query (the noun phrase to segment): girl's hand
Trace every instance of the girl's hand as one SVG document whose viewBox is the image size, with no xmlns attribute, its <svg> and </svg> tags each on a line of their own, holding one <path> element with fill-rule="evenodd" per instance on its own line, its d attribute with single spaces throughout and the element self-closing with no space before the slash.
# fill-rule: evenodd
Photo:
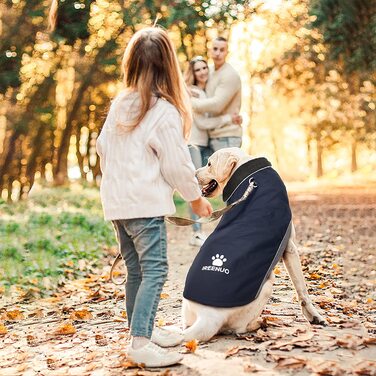
<svg viewBox="0 0 376 376">
<path fill-rule="evenodd" d="M 197 215 L 201 217 L 206 217 L 210 216 L 213 211 L 212 207 L 210 203 L 206 198 L 202 197 L 200 197 L 200 198 L 191 202 L 190 203 L 193 212 Z"/>
</svg>

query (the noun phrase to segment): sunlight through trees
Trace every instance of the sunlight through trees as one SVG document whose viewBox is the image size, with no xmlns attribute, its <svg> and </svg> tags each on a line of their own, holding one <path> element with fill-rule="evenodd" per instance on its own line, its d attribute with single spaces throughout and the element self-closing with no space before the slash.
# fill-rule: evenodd
<svg viewBox="0 0 376 376">
<path fill-rule="evenodd" d="M 266 1 L 196 1 L 192 0 L 160 1 L 59 0 L 55 32 L 48 33 L 48 13 L 52 2 L 45 0 L 6 0 L 0 6 L 0 101 L 0 191 L 3 199 L 16 199 L 27 196 L 36 179 L 60 185 L 67 183 L 70 178 L 80 178 L 96 184 L 100 175 L 99 162 L 95 152 L 95 143 L 111 100 L 121 88 L 120 63 L 125 46 L 134 32 L 145 25 L 152 25 L 158 15 L 158 24 L 168 29 L 177 49 L 182 69 L 187 61 L 195 55 L 206 55 L 212 36 L 223 35 L 230 38 L 230 61 L 241 74 L 243 85 L 244 146 L 250 153 L 267 155 L 288 179 L 298 179 L 361 170 L 365 172 L 372 170 L 376 164 L 374 149 L 376 140 L 375 92 L 376 46 L 376 7 L 374 2 L 313 0 Z"/>
</svg>

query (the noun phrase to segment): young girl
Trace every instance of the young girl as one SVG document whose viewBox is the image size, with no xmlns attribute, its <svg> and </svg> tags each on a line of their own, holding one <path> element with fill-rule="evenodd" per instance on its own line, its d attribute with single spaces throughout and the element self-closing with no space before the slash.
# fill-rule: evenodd
<svg viewBox="0 0 376 376">
<path fill-rule="evenodd" d="M 141 29 L 133 36 L 125 50 L 122 66 L 125 90 L 114 99 L 107 118 L 97 142 L 97 149 L 100 159 L 102 172 L 101 195 L 105 218 L 112 221 L 116 230 L 121 252 L 126 264 L 128 275 L 126 286 L 126 308 L 130 327 L 131 341 L 127 353 L 134 362 L 143 363 L 148 367 L 159 367 L 178 363 L 182 358 L 181 354 L 160 348 L 177 345 L 183 341 L 183 336 L 160 328 L 153 328 L 161 291 L 167 276 L 166 235 L 164 216 L 175 212 L 173 197 L 174 189 L 178 190 L 185 200 L 190 202 L 193 212 L 200 216 L 209 216 L 212 211 L 210 203 L 202 197 L 185 140 L 188 136 L 190 128 L 189 98 L 185 89 L 174 48 L 166 32 L 158 27 Z"/>
</svg>

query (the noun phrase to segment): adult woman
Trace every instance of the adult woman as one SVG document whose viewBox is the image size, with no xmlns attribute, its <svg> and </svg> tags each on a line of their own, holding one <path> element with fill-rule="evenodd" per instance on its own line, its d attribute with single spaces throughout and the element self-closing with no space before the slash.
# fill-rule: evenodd
<svg viewBox="0 0 376 376">
<path fill-rule="evenodd" d="M 208 113 L 204 114 L 193 112 L 193 122 L 191 130 L 191 135 L 189 141 L 189 148 L 192 160 L 197 169 L 206 164 L 209 157 L 212 153 L 209 143 L 209 137 L 208 130 L 221 127 L 228 124 L 232 123 L 240 125 L 242 121 L 241 116 L 237 114 L 230 115 L 228 114 L 215 117 L 211 117 Z M 184 75 L 185 81 L 190 90 L 192 96 L 199 98 L 207 98 L 205 90 L 209 75 L 209 69 L 206 60 L 201 56 L 197 56 L 190 61 L 187 69 Z M 205 240 L 204 236 L 201 232 L 201 225 L 197 223 L 193 225 L 193 235 L 189 244 L 196 246 L 201 246 Z M 191 212 L 192 219 L 198 217 Z"/>
</svg>

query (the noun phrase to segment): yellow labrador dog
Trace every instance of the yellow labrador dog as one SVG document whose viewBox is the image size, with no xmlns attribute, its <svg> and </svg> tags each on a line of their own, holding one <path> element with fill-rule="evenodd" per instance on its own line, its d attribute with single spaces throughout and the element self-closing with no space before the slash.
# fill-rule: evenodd
<svg viewBox="0 0 376 376">
<path fill-rule="evenodd" d="M 226 212 L 211 235 L 207 239 L 197 255 L 188 273 L 185 285 L 182 311 L 183 329 L 185 340 L 209 341 L 216 334 L 225 331 L 240 333 L 254 330 L 259 327 L 258 319 L 272 292 L 274 275 L 273 269 L 277 262 L 282 258 L 296 290 L 303 313 L 309 323 L 325 325 L 325 320 L 313 305 L 307 291 L 296 244 L 294 227 L 291 220 L 291 213 L 284 184 L 276 172 L 265 158 L 252 158 L 238 148 L 228 148 L 217 151 L 210 157 L 207 165 L 197 170 L 196 175 L 205 197 L 215 197 L 223 194 L 223 198 L 229 205 L 240 198 L 241 202 Z M 252 183 L 257 186 L 247 198 L 245 193 Z"/>
</svg>

